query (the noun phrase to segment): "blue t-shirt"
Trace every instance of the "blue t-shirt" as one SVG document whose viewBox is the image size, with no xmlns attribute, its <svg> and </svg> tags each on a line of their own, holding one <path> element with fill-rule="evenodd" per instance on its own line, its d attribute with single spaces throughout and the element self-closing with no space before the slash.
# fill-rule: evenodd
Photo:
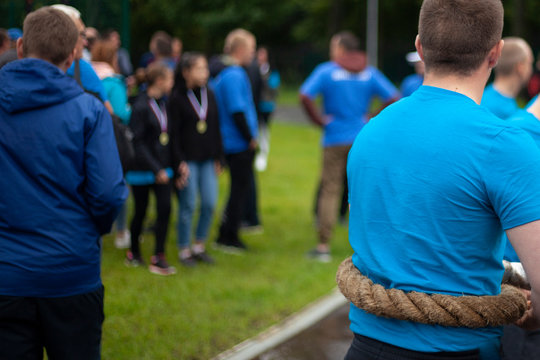
<svg viewBox="0 0 540 360">
<path fill-rule="evenodd" d="M 250 84 L 248 77 L 244 69 L 239 66 L 230 66 L 221 71 L 211 84 L 217 101 L 220 125 L 224 150 L 225 153 L 230 154 L 238 153 L 247 150 L 249 146 L 248 142 L 242 135 L 235 124 L 233 117 L 234 113 L 243 112 L 252 137 L 256 139 L 258 127 L 257 117 Z"/>
<path fill-rule="evenodd" d="M 416 74 L 412 74 L 408 76 L 402 82 L 400 90 L 402 97 L 406 97 L 409 96 L 415 91 L 422 85 L 424 79 L 423 76 Z"/>
<path fill-rule="evenodd" d="M 366 125 L 356 139 L 349 154 L 347 169 L 350 209 L 349 238 L 354 251 L 353 262 L 360 271 L 375 282 L 387 288 L 456 295 L 495 295 L 499 293 L 503 270 L 502 262 L 504 246 L 501 236 L 502 229 L 507 229 L 540 219 L 540 150 L 524 131 L 497 118 L 486 109 L 462 94 L 434 87 L 422 86 L 410 96 L 388 107 Z M 351 305 L 350 315 L 352 332 L 415 351 L 458 351 L 480 348 L 485 359 L 497 359 L 501 329 L 497 327 L 474 329 L 436 326 L 379 317 L 367 313 Z"/>
<path fill-rule="evenodd" d="M 105 103 L 108 99 L 104 86 L 92 67 L 87 61 L 81 59 L 79 60 L 80 66 L 80 80 L 83 87 L 85 91 L 89 91 L 94 94 L 99 96 L 100 100 Z M 66 74 L 71 77 L 74 77 L 75 67 L 75 62 L 73 62 L 71 66 L 67 71 Z"/>
<path fill-rule="evenodd" d="M 393 85 L 380 71 L 373 67 L 368 67 L 360 73 L 351 73 L 341 67 L 334 62 L 327 62 L 317 66 L 301 87 L 300 93 L 312 99 L 318 95 L 322 95 L 323 101 L 323 110 L 327 123 L 324 127 L 323 146 L 350 145 L 367 121 L 366 116 L 372 99 L 377 96 L 386 102 L 399 95 L 396 89 Z"/>
<path fill-rule="evenodd" d="M 512 117 L 508 119 L 510 124 L 517 126 L 522 129 L 526 131 L 533 139 L 540 149 L 540 120 L 531 113 L 525 110 L 519 110 Z M 510 242 L 504 234 L 506 245 L 504 256 L 505 260 L 516 262 L 520 262 L 519 258 L 513 247 Z"/>
<path fill-rule="evenodd" d="M 489 84 L 485 89 L 482 98 L 481 105 L 486 107 L 494 114 L 498 117 L 504 120 L 507 119 L 519 110 L 518 104 L 515 99 L 504 95 L 499 92 L 494 88 L 493 84 Z"/>
</svg>

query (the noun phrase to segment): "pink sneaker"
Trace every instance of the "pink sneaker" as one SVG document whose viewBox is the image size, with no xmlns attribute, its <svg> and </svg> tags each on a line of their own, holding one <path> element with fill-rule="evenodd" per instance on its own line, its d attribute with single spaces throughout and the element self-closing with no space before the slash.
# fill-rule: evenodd
<svg viewBox="0 0 540 360">
<path fill-rule="evenodd" d="M 165 258 L 165 254 L 159 254 L 151 257 L 151 263 L 149 266 L 149 271 L 154 274 L 165 276 L 172 275 L 176 274 L 176 268 L 172 266 L 169 265 Z"/>
</svg>

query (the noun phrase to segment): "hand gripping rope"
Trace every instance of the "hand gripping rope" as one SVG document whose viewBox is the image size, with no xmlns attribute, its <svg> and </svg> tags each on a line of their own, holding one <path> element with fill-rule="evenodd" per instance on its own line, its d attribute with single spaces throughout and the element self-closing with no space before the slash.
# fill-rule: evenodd
<svg viewBox="0 0 540 360">
<path fill-rule="evenodd" d="M 500 295 L 494 296 L 457 296 L 437 294 L 430 294 L 413 291 L 407 292 L 397 289 L 386 289 L 382 286 L 374 283 L 357 269 L 350 256 L 342 262 L 338 269 L 336 278 L 338 286 L 343 295 L 356 306 L 372 314 L 384 317 L 442 326 L 476 328 L 492 326 L 499 326 L 513 323 L 523 316 L 528 306 L 526 298 L 518 287 L 528 288 L 527 280 L 507 262 L 505 262 L 505 273 Z"/>
</svg>

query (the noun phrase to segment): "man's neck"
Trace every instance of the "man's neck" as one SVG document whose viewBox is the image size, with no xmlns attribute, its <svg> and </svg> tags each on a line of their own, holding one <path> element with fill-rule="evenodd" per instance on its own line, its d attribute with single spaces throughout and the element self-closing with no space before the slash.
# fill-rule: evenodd
<svg viewBox="0 0 540 360">
<path fill-rule="evenodd" d="M 152 98 L 157 99 L 161 98 L 163 95 L 162 91 L 160 89 L 150 86 L 152 87 L 148 87 L 147 92 L 148 97 Z"/>
<path fill-rule="evenodd" d="M 493 83 L 494 88 L 501 94 L 511 98 L 516 98 L 520 91 L 521 91 L 522 85 L 518 78 L 513 75 L 505 77 L 496 77 Z"/>
<path fill-rule="evenodd" d="M 469 76 L 449 75 L 439 75 L 435 73 L 425 73 L 423 85 L 437 87 L 462 94 L 470 98 L 478 104 L 480 104 L 485 85 L 489 76 L 489 71 L 477 71 Z"/>
</svg>

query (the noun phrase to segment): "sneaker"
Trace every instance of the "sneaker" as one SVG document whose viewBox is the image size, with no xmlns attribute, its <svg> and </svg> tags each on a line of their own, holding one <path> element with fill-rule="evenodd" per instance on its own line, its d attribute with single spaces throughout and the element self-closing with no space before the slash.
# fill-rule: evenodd
<svg viewBox="0 0 540 360">
<path fill-rule="evenodd" d="M 194 253 L 192 254 L 192 258 L 199 262 L 202 262 L 208 264 L 214 264 L 215 262 L 215 261 L 205 250 L 204 252 L 198 253 Z"/>
<path fill-rule="evenodd" d="M 325 252 L 322 252 L 316 248 L 309 251 L 306 255 L 307 257 L 311 259 L 316 260 L 323 263 L 327 263 L 331 261 L 332 259 L 329 251 Z"/>
<path fill-rule="evenodd" d="M 194 258 L 193 254 L 187 257 L 182 257 L 181 251 L 179 251 L 178 259 L 181 264 L 186 267 L 194 267 L 197 263 L 196 259 Z"/>
<path fill-rule="evenodd" d="M 149 271 L 154 274 L 166 276 L 176 274 L 176 268 L 172 266 L 169 265 L 165 258 L 164 254 L 159 254 L 151 257 L 151 263 L 149 266 Z"/>
<path fill-rule="evenodd" d="M 237 254 L 235 255 L 241 254 L 247 250 L 247 246 L 240 240 L 238 239 L 234 240 L 230 240 L 219 237 L 216 241 L 214 245 L 215 248 L 229 254 Z"/>
<path fill-rule="evenodd" d="M 126 252 L 126 257 L 124 262 L 126 266 L 131 267 L 136 267 L 143 266 L 145 265 L 144 261 L 140 255 L 135 255 L 130 251 Z"/>
<path fill-rule="evenodd" d="M 121 233 L 117 233 L 117 235 L 115 239 L 114 244 L 117 249 L 125 249 L 130 247 L 131 245 L 131 236 L 130 231 L 126 230 Z"/>
</svg>

